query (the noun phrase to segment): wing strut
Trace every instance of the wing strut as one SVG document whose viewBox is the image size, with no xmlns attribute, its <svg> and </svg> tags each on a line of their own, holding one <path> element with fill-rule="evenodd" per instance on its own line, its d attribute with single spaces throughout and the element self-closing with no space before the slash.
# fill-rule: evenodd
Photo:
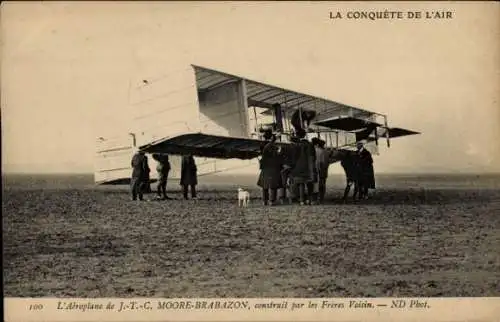
<svg viewBox="0 0 500 322">
<path fill-rule="evenodd" d="M 387 117 L 388 116 L 384 115 L 384 123 L 386 130 L 386 138 L 388 149 L 390 146 L 390 137 L 388 124 Z"/>
<path fill-rule="evenodd" d="M 298 106 L 299 114 L 299 118 L 301 127 L 302 129 L 304 122 L 303 124 L 302 112 L 302 108 L 300 104 L 300 100 L 297 106 Z"/>
<path fill-rule="evenodd" d="M 257 135 L 258 132 L 258 123 L 256 109 L 255 105 L 254 104 L 253 108 L 255 123 L 254 130 Z"/>
<path fill-rule="evenodd" d="M 291 125 L 289 121 L 285 116 L 284 118 L 285 113 L 283 113 L 283 116 L 286 130 L 285 130 L 289 135 L 291 132 Z M 287 91 L 283 91 L 284 101 L 284 106 L 285 110 L 288 110 Z"/>
</svg>

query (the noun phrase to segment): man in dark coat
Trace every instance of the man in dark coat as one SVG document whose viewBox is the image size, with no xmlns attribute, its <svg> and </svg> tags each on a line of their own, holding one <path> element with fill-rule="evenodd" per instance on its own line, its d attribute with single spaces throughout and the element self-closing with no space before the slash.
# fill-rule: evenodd
<svg viewBox="0 0 500 322">
<path fill-rule="evenodd" d="M 295 156 L 295 144 L 298 144 L 301 140 L 293 133 L 290 137 L 291 146 L 288 146 L 282 153 L 284 157 L 284 170 L 283 170 L 288 187 L 288 192 L 290 193 L 290 197 L 288 199 L 290 204 L 293 201 L 299 201 L 299 191 L 298 184 L 294 183 L 291 175 L 291 171 L 296 163 Z"/>
<path fill-rule="evenodd" d="M 264 205 L 270 204 L 274 205 L 276 201 L 278 188 L 279 189 L 283 187 L 282 176 L 281 172 L 283 165 L 283 161 L 276 143 L 276 136 L 272 135 L 265 137 L 269 139 L 262 149 L 262 155 L 259 163 L 260 165 L 260 172 L 257 185 L 261 187 Z"/>
<path fill-rule="evenodd" d="M 317 174 L 315 169 L 316 157 L 314 146 L 305 138 L 306 132 L 302 129 L 297 132 L 298 142 L 293 144 L 292 155 L 292 159 L 295 160 L 292 168 L 290 174 L 293 183 L 298 185 L 300 204 L 302 205 L 306 202 L 305 197 L 305 192 L 306 186 L 308 191 L 308 203 L 310 204 L 313 202 L 314 184 L 317 180 Z"/>
<path fill-rule="evenodd" d="M 359 142 L 357 144 L 357 151 L 359 166 L 360 195 L 360 199 L 364 198 L 368 198 L 368 189 L 375 189 L 375 181 L 373 163 L 373 159 L 371 153 L 364 147 L 363 143 Z"/>
<path fill-rule="evenodd" d="M 181 166 L 181 175 L 180 184 L 183 188 L 183 193 L 184 199 L 188 200 L 188 194 L 189 186 L 191 189 L 191 197 L 195 199 L 197 198 L 196 194 L 197 176 L 197 167 L 193 155 L 186 155 L 182 157 Z"/>
<path fill-rule="evenodd" d="M 280 197 L 281 199 L 281 203 L 284 204 L 287 200 L 290 204 L 294 196 L 294 185 L 291 183 L 290 176 L 291 171 L 294 161 L 292 158 L 291 150 L 290 146 L 286 145 L 280 148 L 279 153 L 282 162 L 281 175 L 281 182 L 282 186 L 281 190 L 282 192 Z"/>
<path fill-rule="evenodd" d="M 149 167 L 149 161 L 147 155 L 145 154 L 144 156 L 146 160 L 146 171 L 144 179 L 144 192 L 146 193 L 150 193 L 152 192 L 151 185 L 150 174 L 151 176 L 151 171 Z"/>
<path fill-rule="evenodd" d="M 131 162 L 132 169 L 131 186 L 132 199 L 136 201 L 138 197 L 140 201 L 143 200 L 143 196 L 144 190 L 148 180 L 150 171 L 147 158 L 143 151 L 137 151 L 134 155 Z"/>
<path fill-rule="evenodd" d="M 328 172 L 330 161 L 329 152 L 325 148 L 326 141 L 319 139 L 315 148 L 316 150 L 316 167 L 318 175 L 318 190 L 317 190 L 320 204 L 324 202 L 326 191 L 326 181 L 328 176 Z"/>
<path fill-rule="evenodd" d="M 153 154 L 152 156 L 158 163 L 156 168 L 158 175 L 158 183 L 157 190 L 158 198 L 165 200 L 171 199 L 166 195 L 166 189 L 168 177 L 169 172 L 171 168 L 168 155 L 166 154 Z"/>
</svg>

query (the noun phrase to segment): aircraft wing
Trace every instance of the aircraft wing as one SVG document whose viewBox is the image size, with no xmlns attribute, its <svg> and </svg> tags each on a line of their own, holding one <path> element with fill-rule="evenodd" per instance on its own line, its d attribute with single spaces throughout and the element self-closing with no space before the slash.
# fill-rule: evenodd
<svg viewBox="0 0 500 322">
<path fill-rule="evenodd" d="M 247 160 L 255 158 L 261 154 L 260 150 L 262 145 L 267 141 L 252 139 L 213 135 L 201 133 L 189 133 L 173 137 L 166 138 L 141 146 L 140 149 L 147 153 L 164 153 L 176 155 L 180 155 L 188 153 L 198 157 L 221 159 L 236 159 Z M 399 128 L 389 128 L 389 134 L 390 138 L 395 138 L 409 135 L 420 134 L 417 132 Z M 282 143 L 278 142 L 277 145 L 287 145 L 291 143 Z M 380 132 L 380 137 L 384 134 Z M 369 137 L 368 141 L 372 141 Z"/>
<path fill-rule="evenodd" d="M 200 157 L 222 159 L 236 159 L 247 160 L 255 158 L 260 155 L 260 150 L 265 141 L 253 139 L 213 135 L 201 133 L 189 133 L 160 140 L 140 147 L 140 149 L 147 153 L 151 153 L 184 154 L 189 153 L 196 157 Z M 280 144 L 287 144 L 285 143 L 277 143 Z"/>
</svg>

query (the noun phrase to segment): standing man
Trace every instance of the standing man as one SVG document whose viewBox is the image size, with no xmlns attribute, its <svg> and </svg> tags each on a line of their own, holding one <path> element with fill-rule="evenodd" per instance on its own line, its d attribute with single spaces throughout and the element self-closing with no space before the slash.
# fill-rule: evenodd
<svg viewBox="0 0 500 322">
<path fill-rule="evenodd" d="M 156 168 L 158 175 L 158 185 L 157 190 L 158 198 L 163 200 L 167 200 L 172 199 L 167 196 L 166 191 L 168 176 L 169 172 L 171 168 L 168 155 L 166 154 L 153 154 L 152 156 L 158 163 Z"/>
<path fill-rule="evenodd" d="M 357 142 L 357 150 L 359 166 L 360 199 L 368 199 L 368 189 L 375 189 L 375 181 L 374 174 L 373 161 L 371 153 L 365 148 L 363 142 Z"/>
<path fill-rule="evenodd" d="M 314 184 L 317 179 L 315 169 L 316 156 L 314 146 L 306 138 L 306 133 L 304 129 L 297 131 L 297 136 L 299 141 L 293 144 L 293 154 L 292 159 L 295 160 L 290 175 L 294 184 L 298 185 L 300 205 L 308 204 L 312 204 L 313 200 Z M 306 199 L 306 187 L 307 189 L 307 202 Z"/>
<path fill-rule="evenodd" d="M 291 150 L 290 152 L 290 147 L 285 145 L 285 146 L 279 148 L 279 158 L 281 159 L 282 165 L 280 172 L 281 176 L 281 194 L 279 198 L 283 204 L 287 201 L 291 204 L 293 196 L 293 185 L 290 179 L 290 172 L 293 166 L 293 161 L 290 156 Z"/>
<path fill-rule="evenodd" d="M 319 202 L 323 204 L 326 192 L 326 182 L 328 175 L 328 171 L 330 163 L 330 157 L 328 152 L 325 148 L 326 141 L 319 139 L 315 148 L 316 154 L 316 166 L 318 173 L 318 192 Z"/>
<path fill-rule="evenodd" d="M 260 160 L 260 172 L 257 185 L 261 187 L 263 200 L 264 205 L 274 205 L 277 200 L 277 190 L 283 187 L 282 176 L 281 172 L 283 164 L 282 157 L 279 152 L 279 148 L 276 144 L 276 136 L 269 131 L 265 137 L 267 142 L 262 149 L 262 156 Z"/>
<path fill-rule="evenodd" d="M 185 155 L 182 157 L 181 168 L 181 175 L 180 184 L 183 188 L 183 193 L 184 199 L 188 200 L 188 194 L 189 186 L 191 189 L 191 195 L 192 199 L 197 199 L 196 191 L 197 179 L 197 167 L 193 155 Z"/>
<path fill-rule="evenodd" d="M 288 203 L 292 203 L 293 200 L 298 200 L 299 196 L 299 191 L 298 184 L 294 182 L 291 173 L 295 165 L 295 145 L 299 143 L 300 139 L 293 133 L 290 138 L 291 146 L 287 145 L 283 146 L 280 152 L 281 157 L 283 161 L 283 166 L 281 171 L 282 177 L 282 184 L 283 186 L 281 198 L 283 204 L 288 198 Z"/>
<path fill-rule="evenodd" d="M 142 201 L 143 199 L 143 195 L 147 179 L 149 178 L 149 173 L 150 169 L 149 169 L 147 157 L 143 151 L 138 150 L 134 155 L 131 162 L 132 169 L 131 186 L 132 200 L 137 200 L 138 197 Z"/>
<path fill-rule="evenodd" d="M 151 186 L 150 173 L 149 162 L 148 158 L 146 154 L 144 154 L 145 162 L 145 174 L 143 180 L 143 191 L 146 193 L 151 193 L 152 191 Z"/>
</svg>

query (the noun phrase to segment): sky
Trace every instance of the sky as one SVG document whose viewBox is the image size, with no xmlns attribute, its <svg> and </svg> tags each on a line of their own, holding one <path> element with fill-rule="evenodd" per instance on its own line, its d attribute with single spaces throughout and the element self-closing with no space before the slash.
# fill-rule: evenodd
<svg viewBox="0 0 500 322">
<path fill-rule="evenodd" d="M 389 125 L 421 131 L 422 135 L 396 139 L 375 158 L 376 172 L 500 172 L 500 6 L 498 2 L 468 3 L 439 2 L 375 3 L 345 2 L 292 3 L 272 2 L 244 3 L 218 2 L 3 2 L 1 6 L 1 74 L 2 172 L 93 172 L 95 139 L 100 136 L 127 133 L 130 126 L 129 85 L 149 77 L 155 77 L 196 64 L 314 95 L 389 115 Z M 453 19 L 352 20 L 344 16 L 348 11 L 424 11 L 447 10 L 453 12 Z M 330 11 L 343 13 L 344 19 L 329 19 Z"/>
</svg>

